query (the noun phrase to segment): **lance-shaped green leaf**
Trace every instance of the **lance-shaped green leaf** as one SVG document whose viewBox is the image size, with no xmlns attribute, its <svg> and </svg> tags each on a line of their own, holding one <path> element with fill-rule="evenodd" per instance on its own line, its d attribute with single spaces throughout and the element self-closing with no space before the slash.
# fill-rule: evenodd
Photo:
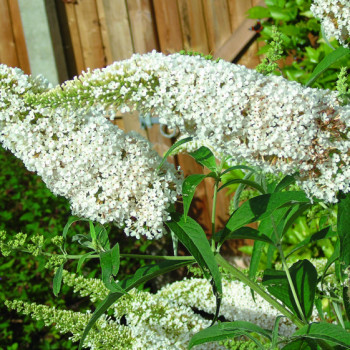
<svg viewBox="0 0 350 350">
<path fill-rule="evenodd" d="M 231 232 L 249 223 L 263 219 L 270 216 L 275 210 L 284 206 L 290 206 L 302 203 L 308 203 L 310 200 L 306 197 L 305 193 L 300 191 L 281 192 L 266 194 L 252 198 L 244 203 L 235 211 L 233 213 L 226 224 L 225 231 Z"/>
<path fill-rule="evenodd" d="M 215 325 L 205 329 L 195 334 L 191 339 L 189 343 L 189 350 L 194 346 L 210 342 L 225 340 L 233 337 L 252 332 L 257 333 L 271 340 L 271 332 L 267 331 L 256 325 L 249 322 L 243 321 L 236 321 L 230 322 L 219 323 Z"/>
<path fill-rule="evenodd" d="M 314 303 L 317 280 L 317 273 L 315 268 L 312 263 L 305 259 L 306 260 L 299 261 L 291 266 L 289 270 L 294 287 L 302 310 L 306 319 L 310 319 L 312 312 Z M 284 303 L 288 307 L 297 314 L 300 319 L 301 317 L 298 308 L 296 304 L 285 273 L 284 271 L 266 270 L 263 279 L 263 285 L 267 286 L 269 292 Z"/>
<path fill-rule="evenodd" d="M 292 184 L 296 181 L 294 176 L 292 175 L 287 175 L 278 183 L 274 190 L 274 192 L 279 192 L 286 188 L 287 187 Z"/>
<path fill-rule="evenodd" d="M 338 205 L 337 226 L 337 230 L 339 238 L 340 244 L 340 252 L 339 259 L 342 272 L 350 265 L 350 236 L 349 232 L 350 224 L 350 193 L 345 194 L 341 193 L 338 196 L 339 201 Z"/>
<path fill-rule="evenodd" d="M 232 239 L 250 239 L 252 240 L 266 242 L 266 243 L 274 245 L 274 242 L 268 237 L 264 234 L 257 230 L 249 227 L 242 227 L 232 232 L 231 232 L 225 236 L 225 240 Z M 223 230 L 220 230 L 214 237 L 215 241 L 222 241 L 223 239 L 222 234 L 223 236 Z"/>
<path fill-rule="evenodd" d="M 324 341 L 330 345 L 329 349 L 333 349 L 337 345 L 343 346 L 346 349 L 350 349 L 350 333 L 341 327 L 341 326 L 329 323 L 312 323 L 305 326 L 296 331 L 291 338 L 312 339 L 318 342 L 320 341 Z"/>
<path fill-rule="evenodd" d="M 291 255 L 296 251 L 304 247 L 310 243 L 311 243 L 315 242 L 319 240 L 333 237 L 337 235 L 337 233 L 333 231 L 331 227 L 327 227 L 319 231 L 308 237 L 298 244 L 290 251 L 286 257 L 287 258 Z"/>
<path fill-rule="evenodd" d="M 81 269 L 82 265 L 89 256 L 95 253 L 96 252 L 92 251 L 90 252 L 89 252 L 83 255 L 79 258 L 77 266 L 77 270 L 75 271 L 79 272 Z"/>
<path fill-rule="evenodd" d="M 316 79 L 325 71 L 332 65 L 342 58 L 350 54 L 350 49 L 347 49 L 343 47 L 339 47 L 326 56 L 315 68 L 309 80 L 306 84 L 306 86 L 311 86 Z"/>
<path fill-rule="evenodd" d="M 175 212 L 171 214 L 171 220 L 165 223 L 173 233 L 174 232 L 182 243 L 196 260 L 203 271 L 204 275 L 208 278 L 210 277 L 212 281 L 213 289 L 217 302 L 217 307 L 215 316 L 213 322 L 217 318 L 221 302 L 222 292 L 221 275 L 213 253 L 202 227 L 194 220 L 189 217 L 185 220 L 184 216 Z"/>
<path fill-rule="evenodd" d="M 338 239 L 335 244 L 334 251 L 331 257 L 328 259 L 323 271 L 321 280 L 321 284 L 323 284 L 323 281 L 326 276 L 328 270 L 332 264 L 339 260 L 340 252 L 340 244 Z"/>
<path fill-rule="evenodd" d="M 189 137 L 182 139 L 174 143 L 168 150 L 165 154 L 162 160 L 157 169 L 159 170 L 162 167 L 168 156 L 170 156 L 174 151 L 176 149 L 182 145 L 188 142 L 192 141 L 193 138 L 192 137 Z"/>
<path fill-rule="evenodd" d="M 84 221 L 88 222 L 90 220 L 80 218 L 75 216 L 70 216 L 63 230 L 63 232 L 62 234 L 65 241 L 69 230 L 73 223 L 80 221 Z M 66 247 L 66 241 L 64 244 L 64 250 Z"/>
<path fill-rule="evenodd" d="M 216 160 L 215 157 L 211 151 L 211 150 L 204 146 L 202 146 L 197 150 L 188 154 L 193 157 L 199 164 L 206 167 L 213 172 L 216 172 L 217 170 Z"/>
<path fill-rule="evenodd" d="M 100 246 L 105 250 L 109 250 L 110 248 L 110 244 L 108 235 L 107 231 L 104 226 L 98 223 L 94 228 L 96 228 L 95 229 L 97 240 Z"/>
<path fill-rule="evenodd" d="M 55 296 L 58 296 L 59 293 L 61 288 L 62 280 L 63 268 L 64 264 L 61 264 L 57 269 L 54 276 L 53 281 L 53 292 Z"/>
<path fill-rule="evenodd" d="M 186 266 L 193 263 L 192 259 L 187 260 L 178 260 L 164 261 L 157 264 L 147 265 L 142 267 L 136 271 L 134 275 L 127 278 L 119 282 L 118 283 L 118 287 L 127 292 L 152 279 L 158 276 L 177 269 L 181 267 Z M 84 331 L 79 344 L 79 350 L 81 350 L 85 339 L 87 335 L 93 326 L 97 321 L 108 309 L 112 305 L 121 297 L 126 294 L 119 292 L 111 292 L 97 307 L 90 319 Z"/>
<path fill-rule="evenodd" d="M 348 320 L 350 320 L 350 290 L 348 286 L 344 286 L 346 287 L 343 287 L 343 292 L 342 290 L 343 296 L 343 301 L 344 307 Z"/>
<path fill-rule="evenodd" d="M 262 186 L 260 186 L 257 182 L 245 179 L 233 179 L 228 181 L 219 188 L 218 191 L 219 191 L 228 186 L 235 184 L 243 184 L 251 187 L 257 189 L 260 193 L 264 194 L 265 192 Z"/>
<path fill-rule="evenodd" d="M 251 167 L 243 165 L 236 165 L 238 166 L 234 166 L 230 167 L 221 173 L 221 176 L 224 175 L 229 172 L 235 170 L 247 170 L 253 173 L 256 173 L 257 171 Z"/>
<path fill-rule="evenodd" d="M 254 280 L 256 276 L 258 271 L 262 253 L 266 243 L 261 241 L 255 241 L 254 243 L 252 255 L 250 264 L 249 269 L 249 278 Z M 284 224 L 283 219 L 289 209 L 287 208 L 280 208 L 275 210 L 273 214 L 273 219 L 276 225 L 277 231 L 279 233 Z M 267 217 L 260 222 L 259 229 L 262 232 L 268 237 L 271 238 L 273 237 L 274 229 L 271 217 Z"/>
<path fill-rule="evenodd" d="M 100 252 L 100 260 L 102 272 L 102 280 L 104 284 L 110 291 L 114 292 L 118 292 L 125 293 L 125 291 L 114 281 L 113 276 L 116 276 L 119 270 L 120 263 L 119 244 L 117 243 L 113 248 L 105 252 Z"/>
<path fill-rule="evenodd" d="M 182 187 L 183 203 L 184 215 L 185 221 L 187 218 L 188 212 L 196 189 L 197 187 L 205 178 L 210 177 L 215 177 L 215 173 L 211 173 L 207 175 L 201 174 L 196 174 L 190 175 L 186 177 L 183 183 Z"/>
<path fill-rule="evenodd" d="M 278 344 L 278 340 L 279 326 L 281 319 L 286 316 L 280 315 L 276 317 L 272 333 L 271 349 L 275 349 L 276 348 Z"/>
</svg>

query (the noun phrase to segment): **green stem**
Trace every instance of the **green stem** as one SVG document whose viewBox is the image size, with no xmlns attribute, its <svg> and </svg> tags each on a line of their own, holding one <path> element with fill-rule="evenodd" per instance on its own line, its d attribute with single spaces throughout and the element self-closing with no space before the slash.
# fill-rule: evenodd
<svg viewBox="0 0 350 350">
<path fill-rule="evenodd" d="M 304 327 L 305 323 L 299 319 L 299 318 L 289 311 L 281 304 L 267 293 L 258 285 L 250 279 L 243 273 L 235 267 L 228 263 L 220 254 L 216 254 L 215 258 L 218 264 L 227 270 L 231 275 L 239 280 L 249 287 L 253 290 L 268 302 L 285 316 L 287 317 L 299 328 Z"/>
<path fill-rule="evenodd" d="M 217 198 L 218 186 L 219 180 L 216 179 L 215 182 L 214 186 L 213 203 L 211 219 L 212 229 L 212 242 L 211 240 L 212 247 L 212 251 L 214 252 L 216 248 L 215 246 L 215 242 L 214 238 L 215 230 L 216 210 Z"/>
<path fill-rule="evenodd" d="M 153 255 L 131 254 L 120 254 L 120 257 L 129 258 L 145 259 L 152 260 L 191 260 L 195 261 L 195 258 L 191 256 L 163 256 Z M 77 260 L 79 259 L 83 256 L 81 255 L 57 254 L 57 255 L 55 254 L 57 256 L 63 256 L 67 258 L 68 259 Z M 41 252 L 40 254 L 44 256 L 52 256 L 53 254 L 45 252 Z M 87 259 L 94 258 L 100 258 L 100 255 L 95 254 L 97 255 L 90 255 Z M 31 253 L 29 250 L 25 249 L 19 249 L 17 250 L 26 253 Z"/>
<path fill-rule="evenodd" d="M 276 242 L 277 242 L 276 246 L 281 258 L 283 268 L 286 274 L 289 285 L 295 302 L 298 310 L 303 322 L 307 325 L 307 321 L 302 310 L 297 294 L 295 288 L 294 284 L 291 277 L 289 269 L 286 262 L 282 247 L 281 246 L 281 241 L 278 234 L 275 222 L 273 216 L 271 219 L 273 227 L 274 232 L 276 237 Z"/>
</svg>

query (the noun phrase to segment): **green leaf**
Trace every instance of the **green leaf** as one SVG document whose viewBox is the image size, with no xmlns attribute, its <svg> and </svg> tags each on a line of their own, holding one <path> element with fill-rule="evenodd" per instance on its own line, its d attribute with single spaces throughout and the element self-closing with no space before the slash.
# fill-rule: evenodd
<svg viewBox="0 0 350 350">
<path fill-rule="evenodd" d="M 96 236 L 99 243 L 104 250 L 109 250 L 110 248 L 110 244 L 108 234 L 106 228 L 102 225 L 98 223 L 95 227 Z"/>
<path fill-rule="evenodd" d="M 221 176 L 231 171 L 236 170 L 247 170 L 253 173 L 257 171 L 256 170 L 248 166 L 242 165 L 236 165 L 238 166 L 234 166 L 230 167 L 221 173 Z"/>
<path fill-rule="evenodd" d="M 294 191 L 288 192 L 279 192 L 257 196 L 243 203 L 237 210 L 233 212 L 226 225 L 225 230 L 232 231 L 236 230 L 236 229 L 252 222 L 258 221 L 270 216 L 275 210 L 284 206 L 290 206 L 302 203 L 307 203 L 311 201 L 306 196 L 304 192 Z"/>
<path fill-rule="evenodd" d="M 170 156 L 173 151 L 180 146 L 188 142 L 192 141 L 193 138 L 192 137 L 188 137 L 183 139 L 182 139 L 174 143 L 168 150 L 165 154 L 162 160 L 157 169 L 159 170 L 162 167 L 168 156 Z"/>
<path fill-rule="evenodd" d="M 340 253 L 339 260 L 342 272 L 350 265 L 350 236 L 349 232 L 350 222 L 350 193 L 346 194 L 340 193 L 338 196 L 339 201 L 338 205 L 337 224 L 337 230 L 339 238 L 340 244 Z"/>
<path fill-rule="evenodd" d="M 219 241 L 219 242 L 230 239 L 248 239 L 265 242 L 274 245 L 274 242 L 268 237 L 257 230 L 249 227 L 242 227 L 230 233 L 229 233 L 223 237 L 223 230 L 218 232 L 214 237 L 215 241 Z"/>
<path fill-rule="evenodd" d="M 186 177 L 183 183 L 182 188 L 183 201 L 184 217 L 186 221 L 188 213 L 197 185 L 198 186 L 207 176 L 208 175 L 198 174 L 194 174 L 187 177 Z"/>
<path fill-rule="evenodd" d="M 269 9 L 261 6 L 256 6 L 251 8 L 247 11 L 248 15 L 248 18 L 255 19 L 261 19 L 271 17 Z"/>
<path fill-rule="evenodd" d="M 274 325 L 272 334 L 271 349 L 275 349 L 277 346 L 278 342 L 278 338 L 279 328 L 280 321 L 284 316 L 280 315 L 276 317 Z"/>
<path fill-rule="evenodd" d="M 228 339 L 233 337 L 252 332 L 257 333 L 271 340 L 271 332 L 267 331 L 256 325 L 249 322 L 243 321 L 236 321 L 232 322 L 219 323 L 215 325 L 205 329 L 195 334 L 190 340 L 188 348 L 190 349 L 195 346 L 200 344 Z"/>
<path fill-rule="evenodd" d="M 57 269 L 54 276 L 53 281 L 53 292 L 56 297 L 57 297 L 60 291 L 62 282 L 62 278 L 63 268 L 64 264 L 61 264 Z"/>
<path fill-rule="evenodd" d="M 221 302 L 222 292 L 221 275 L 213 253 L 206 236 L 202 228 L 196 221 L 189 217 L 185 220 L 184 216 L 175 212 L 171 214 L 171 220 L 165 223 L 173 233 L 174 232 L 182 243 L 196 260 L 203 271 L 204 275 L 208 278 L 211 276 L 212 280 L 213 290 L 217 303 L 217 307 L 214 322 L 217 318 Z"/>
<path fill-rule="evenodd" d="M 199 164 L 206 167 L 213 172 L 217 172 L 217 166 L 215 157 L 211 151 L 211 150 L 204 146 L 202 146 L 197 150 L 188 154 L 193 157 Z"/>
<path fill-rule="evenodd" d="M 66 240 L 66 239 L 69 229 L 73 223 L 77 222 L 78 221 L 88 221 L 90 220 L 80 218 L 78 217 L 72 216 L 68 219 L 67 223 L 64 228 L 62 234 L 64 239 Z"/>
<path fill-rule="evenodd" d="M 343 300 L 344 308 L 348 319 L 350 322 L 350 290 L 348 286 L 344 286 L 346 287 L 343 287 L 343 292 L 342 290 L 343 296 Z"/>
<path fill-rule="evenodd" d="M 298 339 L 288 343 L 287 345 L 282 348 L 282 350 L 321 350 L 321 349 L 313 339 Z"/>
<path fill-rule="evenodd" d="M 119 282 L 118 281 L 118 286 L 123 290 L 127 292 L 152 279 L 158 276 L 177 269 L 188 265 L 193 263 L 192 259 L 187 260 L 178 260 L 164 261 L 160 263 L 156 264 L 148 265 L 142 267 L 137 270 L 134 275 L 127 278 Z M 87 335 L 93 326 L 96 322 L 108 309 L 112 305 L 121 297 L 126 294 L 119 292 L 111 292 L 97 307 L 90 319 L 84 331 L 79 344 L 79 350 L 81 350 L 85 339 Z"/>
<path fill-rule="evenodd" d="M 317 280 L 317 272 L 312 263 L 305 259 L 294 264 L 289 269 L 294 287 L 304 315 L 307 320 L 310 319 L 312 312 L 314 303 Z M 268 291 L 273 295 L 280 300 L 301 318 L 301 316 L 294 300 L 293 295 L 288 282 L 287 277 L 284 271 L 265 270 L 262 284 L 268 286 Z"/>
<path fill-rule="evenodd" d="M 292 184 L 296 181 L 294 176 L 292 175 L 287 175 L 280 181 L 274 190 L 274 192 L 279 192 L 286 188 L 287 187 Z"/>
<path fill-rule="evenodd" d="M 329 342 L 331 346 L 338 345 L 345 347 L 346 349 L 350 349 L 350 333 L 345 330 L 341 326 L 329 323 L 312 323 L 305 326 L 295 332 L 292 336 L 292 338 L 312 339 L 317 341 L 322 340 L 328 343 Z"/>
<path fill-rule="evenodd" d="M 323 283 L 323 281 L 326 276 L 326 274 L 331 265 L 339 259 L 340 253 L 340 247 L 339 240 L 337 240 L 335 244 L 334 251 L 331 257 L 328 259 L 323 271 L 321 282 L 322 285 Z"/>
<path fill-rule="evenodd" d="M 231 180 L 230 180 L 221 186 L 218 190 L 219 191 L 226 187 L 230 185 L 239 183 L 240 184 L 244 184 L 251 187 L 256 189 L 262 193 L 263 195 L 265 192 L 262 186 L 261 186 L 257 183 L 253 181 L 244 179 L 233 179 Z"/>
<path fill-rule="evenodd" d="M 306 86 L 311 86 L 318 77 L 326 70 L 332 65 L 339 60 L 350 53 L 350 49 L 347 49 L 343 47 L 339 47 L 326 56 L 316 67 L 313 72 L 309 80 L 306 84 Z"/>
<path fill-rule="evenodd" d="M 266 244 L 265 242 L 255 241 L 254 243 L 252 255 L 250 264 L 249 269 L 249 278 L 254 280 L 256 276 L 264 247 Z M 262 232 L 268 237 L 270 238 L 273 236 L 274 230 L 271 217 L 267 217 L 260 222 L 259 229 Z M 276 224 L 278 232 L 283 225 L 283 219 L 285 215 L 289 209 L 287 208 L 281 208 L 276 210 L 273 214 L 273 218 Z"/>
<path fill-rule="evenodd" d="M 94 225 L 92 221 L 90 220 L 89 219 L 89 224 L 91 239 L 92 237 L 93 242 L 96 241 L 97 238 Z"/>
<path fill-rule="evenodd" d="M 102 272 L 102 280 L 104 284 L 110 291 L 114 292 L 118 292 L 125 293 L 125 291 L 114 281 L 112 276 L 116 276 L 118 272 L 120 264 L 119 244 L 117 243 L 111 250 L 104 252 L 100 252 L 100 260 Z"/>
<path fill-rule="evenodd" d="M 296 251 L 304 247 L 308 244 L 319 240 L 333 237 L 337 235 L 337 233 L 333 231 L 332 231 L 331 227 L 327 227 L 319 231 L 308 237 L 298 244 L 290 251 L 286 257 L 287 258 L 291 255 Z"/>
<path fill-rule="evenodd" d="M 95 253 L 94 251 L 90 252 L 89 252 L 83 255 L 79 258 L 77 266 L 77 270 L 75 271 L 79 272 L 81 269 L 82 265 L 89 256 Z"/>
</svg>

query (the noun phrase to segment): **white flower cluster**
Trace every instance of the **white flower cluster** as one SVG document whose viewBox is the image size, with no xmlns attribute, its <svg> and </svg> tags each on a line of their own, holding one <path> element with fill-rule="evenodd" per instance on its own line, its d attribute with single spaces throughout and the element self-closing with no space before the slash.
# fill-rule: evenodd
<svg viewBox="0 0 350 350">
<path fill-rule="evenodd" d="M 349 0 L 314 0 L 311 6 L 311 10 L 315 17 L 320 18 L 327 39 L 334 37 L 344 46 L 350 48 L 350 4 Z"/>
<path fill-rule="evenodd" d="M 191 278 L 169 284 L 155 294 L 143 291 L 133 290 L 118 300 L 112 307 L 114 314 L 115 322 L 105 317 L 98 322 L 97 327 L 91 330 L 85 346 L 98 350 L 102 339 L 110 344 L 115 343 L 110 349 L 126 349 L 139 350 L 143 349 L 166 350 L 170 349 L 179 350 L 187 349 L 190 338 L 196 333 L 210 325 L 210 320 L 203 318 L 198 312 L 202 311 L 214 316 L 216 304 L 211 285 L 207 280 L 199 278 Z M 258 295 L 253 299 L 249 288 L 239 281 L 230 281 L 223 279 L 223 297 L 220 312 L 220 316 L 224 317 L 226 321 L 248 321 L 256 324 L 264 329 L 272 330 L 276 318 L 280 313 Z M 62 333 L 71 333 L 75 342 L 79 339 L 90 315 L 71 311 L 62 311 L 33 303 L 24 303 L 20 301 L 7 302 L 9 307 L 23 313 L 23 306 L 32 317 L 38 320 L 44 320 L 46 325 L 54 323 L 56 328 Z M 89 295 L 95 302 L 103 299 L 108 295 L 108 291 L 100 280 L 78 276 L 64 271 L 63 282 L 69 286 L 74 286 L 74 291 L 83 296 Z M 282 318 L 279 328 L 279 335 L 289 337 L 296 329 L 295 325 L 285 318 Z M 225 347 L 214 342 L 196 346 L 196 350 L 205 349 L 225 349 Z M 101 329 L 104 333 L 101 338 Z"/>
<path fill-rule="evenodd" d="M 250 289 L 240 281 L 230 281 L 223 279 L 223 296 L 221 304 L 220 313 L 227 321 L 247 321 L 255 324 L 265 329 L 272 330 L 276 317 L 281 314 L 277 309 L 273 308 L 270 304 L 257 294 L 255 294 L 255 301 L 253 300 Z M 157 294 L 167 299 L 172 300 L 176 300 L 177 304 L 193 307 L 211 314 L 215 313 L 216 304 L 211 285 L 207 280 L 199 278 L 191 278 L 170 284 L 162 289 Z M 279 334 L 288 337 L 298 328 L 287 318 L 282 318 L 279 328 Z"/>
<path fill-rule="evenodd" d="M 350 105 L 341 106 L 335 92 L 304 87 L 298 83 L 289 81 L 277 76 L 265 76 L 244 67 L 223 61 L 213 62 L 198 56 L 187 56 L 176 54 L 167 56 L 154 52 L 146 55 L 134 55 L 131 59 L 115 63 L 103 69 L 87 73 L 63 86 L 61 92 L 55 91 L 44 95 L 39 105 L 65 105 L 68 109 L 77 106 L 90 106 L 93 100 L 108 106 L 116 106 L 124 110 L 132 108 L 158 115 L 161 122 L 172 128 L 177 126 L 184 135 L 190 135 L 200 144 L 207 143 L 221 155 L 231 157 L 231 162 L 239 163 L 244 162 L 261 168 L 266 172 L 290 174 L 298 171 L 300 175 L 298 184 L 305 190 L 310 197 L 315 196 L 328 202 L 337 202 L 336 195 L 339 190 L 350 192 L 350 143 L 349 139 L 350 113 Z"/>
<path fill-rule="evenodd" d="M 160 170 L 157 170 L 162 158 L 152 149 L 152 145 L 135 132 L 126 134 L 104 117 L 104 109 L 98 106 L 93 106 L 87 111 L 46 107 L 35 107 L 29 100 L 34 101 L 47 86 L 37 87 L 37 81 L 17 70 L 1 65 L 0 70 L 1 81 L 0 90 L 0 142 L 22 160 L 27 168 L 38 173 L 52 192 L 57 195 L 61 195 L 69 199 L 73 214 L 103 223 L 112 222 L 123 228 L 127 235 L 138 237 L 145 235 L 149 238 L 159 238 L 164 234 L 163 221 L 168 220 L 167 208 L 177 199 L 181 185 L 181 176 L 171 164 L 165 163 Z"/>
</svg>

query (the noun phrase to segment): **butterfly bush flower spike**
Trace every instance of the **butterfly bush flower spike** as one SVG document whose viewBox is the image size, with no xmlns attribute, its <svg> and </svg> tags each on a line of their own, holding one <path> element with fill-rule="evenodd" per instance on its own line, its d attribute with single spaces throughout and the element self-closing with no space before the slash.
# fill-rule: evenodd
<svg viewBox="0 0 350 350">
<path fill-rule="evenodd" d="M 195 144 L 207 144 L 222 157 L 230 157 L 230 162 L 238 164 L 243 162 L 259 167 L 266 172 L 290 174 L 299 172 L 298 184 L 304 189 L 310 198 L 314 196 L 327 202 L 336 202 L 337 191 L 349 192 L 350 188 L 349 128 L 350 105 L 342 106 L 335 92 L 305 87 L 275 75 L 265 76 L 253 70 L 221 60 L 217 62 L 209 61 L 199 56 L 187 56 L 176 54 L 167 56 L 154 52 L 146 55 L 135 55 L 130 59 L 115 63 L 107 68 L 86 73 L 77 80 L 67 83 L 60 94 L 45 94 L 45 100 L 40 104 L 65 105 L 67 109 L 78 105 L 90 108 L 91 100 L 98 101 L 106 106 L 113 106 L 123 109 L 136 109 L 145 113 L 149 112 L 159 116 L 160 122 L 172 128 L 178 127 L 184 136 L 192 136 Z"/>
<path fill-rule="evenodd" d="M 182 176 L 167 162 L 158 170 L 161 158 L 152 148 L 151 144 L 135 132 L 125 133 L 107 119 L 104 111 L 101 107 L 93 106 L 88 110 L 53 108 L 49 106 L 36 107 L 28 102 L 47 89 L 45 82 L 36 80 L 15 69 L 1 66 L 0 107 L 0 142 L 23 161 L 27 168 L 38 173 L 53 193 L 69 198 L 73 215 L 87 218 L 102 223 L 112 222 L 123 228 L 127 235 L 138 237 L 144 235 L 150 238 L 160 238 L 164 233 L 163 222 L 169 219 L 167 209 L 178 197 Z"/>
<path fill-rule="evenodd" d="M 339 43 L 345 47 L 350 48 L 350 4 L 349 0 L 315 0 L 311 6 L 311 10 L 315 17 L 320 19 L 321 22 L 324 29 L 324 32 L 328 39 L 335 37 L 339 42 Z"/>
</svg>

